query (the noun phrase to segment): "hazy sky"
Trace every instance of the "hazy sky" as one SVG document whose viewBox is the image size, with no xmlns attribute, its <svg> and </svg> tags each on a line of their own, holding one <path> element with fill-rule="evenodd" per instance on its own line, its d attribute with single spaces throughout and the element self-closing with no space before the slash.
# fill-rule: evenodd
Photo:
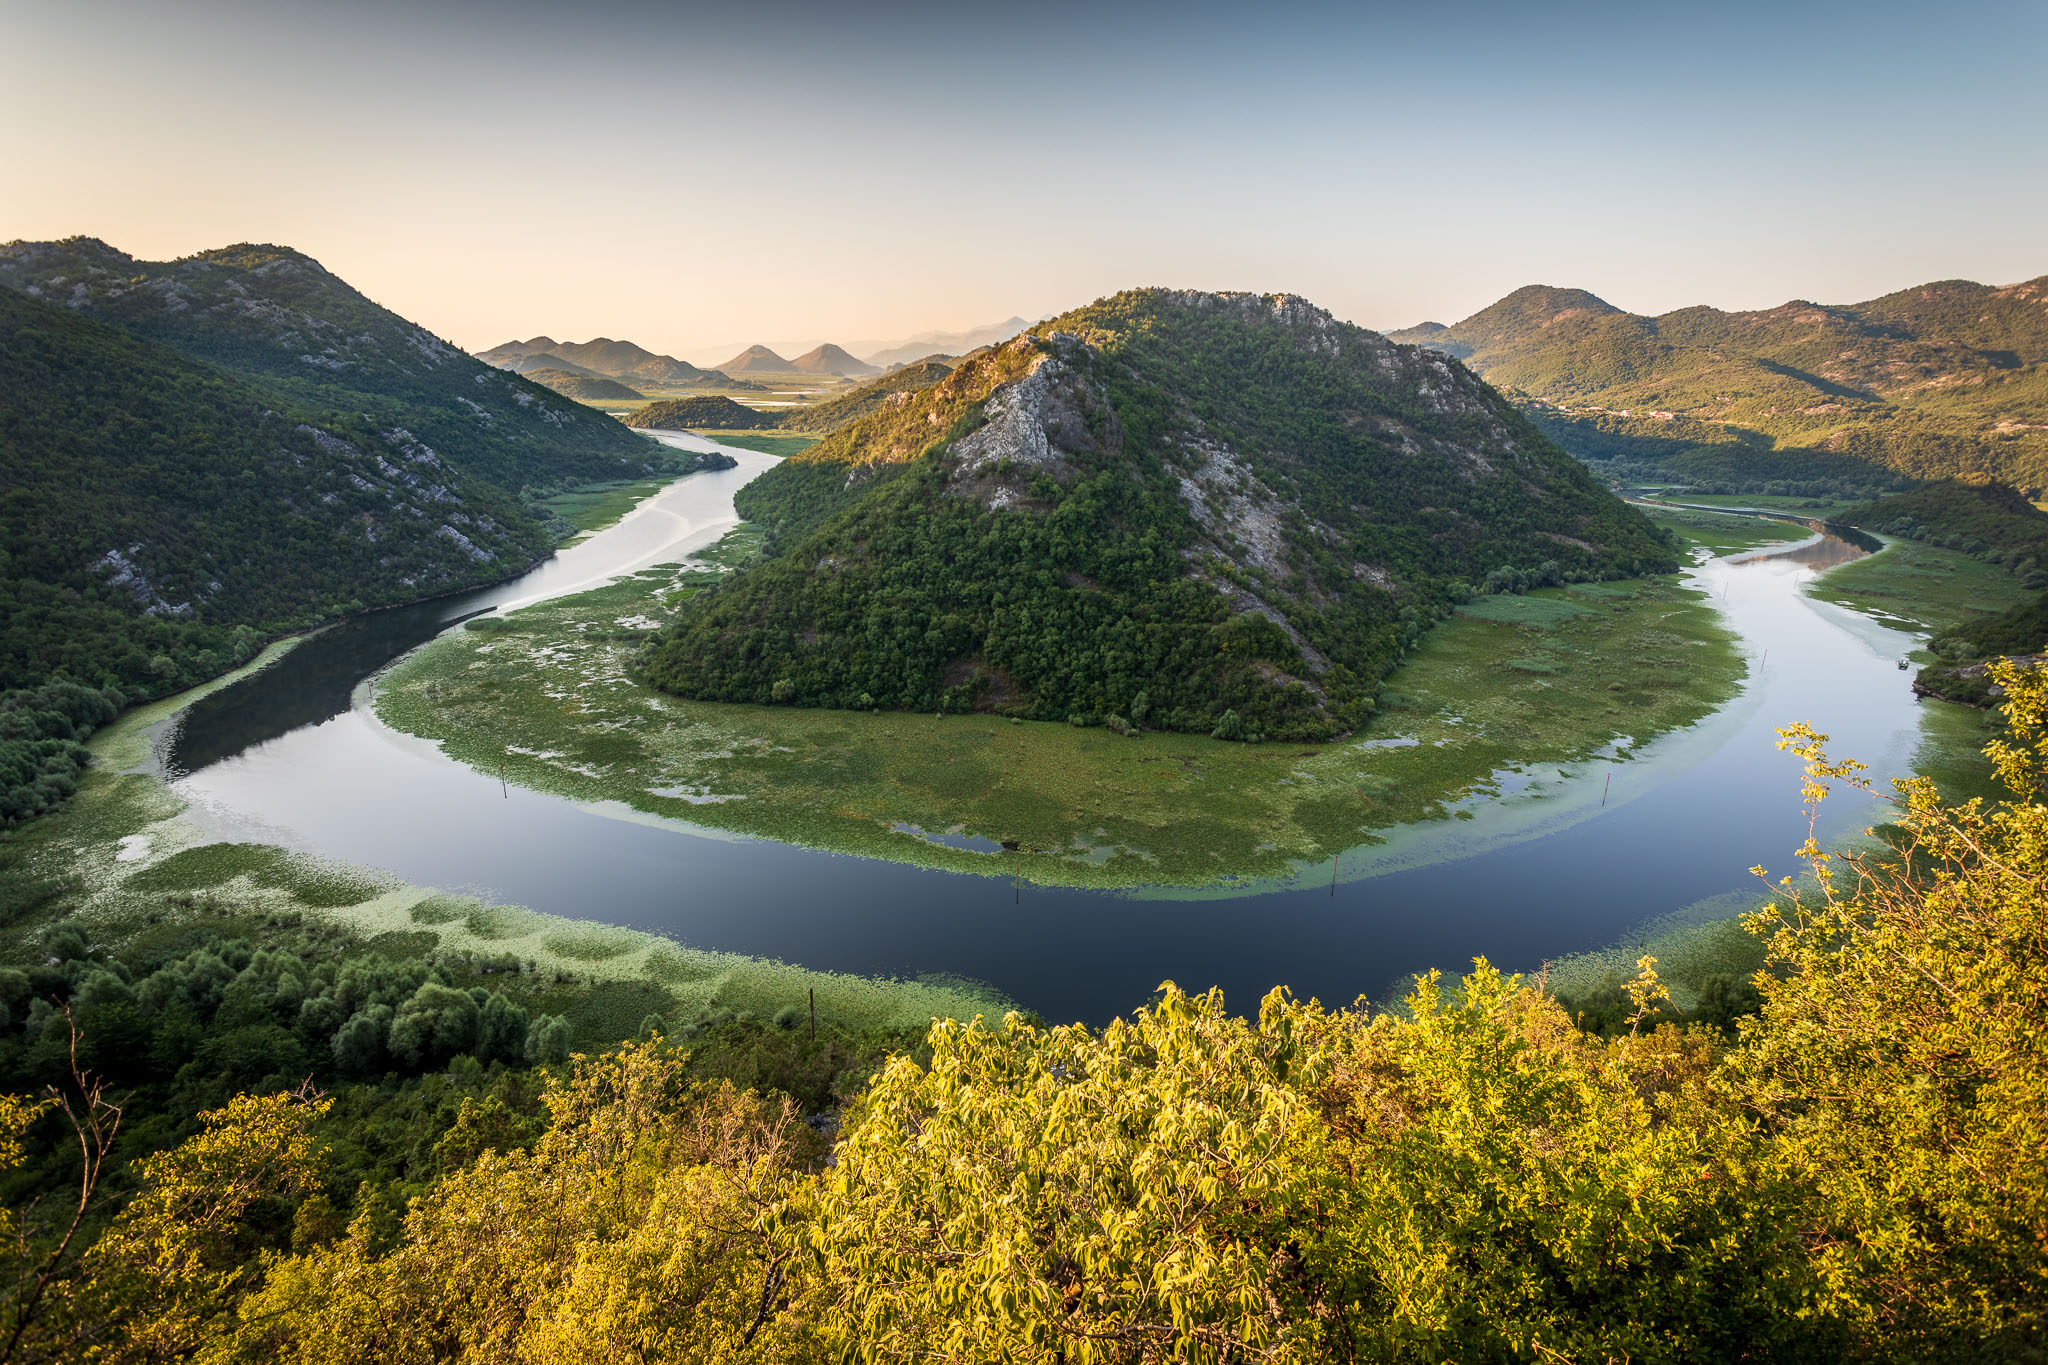
<svg viewBox="0 0 2048 1365">
<path fill-rule="evenodd" d="M 1369 327 L 1456 320 L 1525 282 L 1582 286 L 1635 311 L 1860 299 L 1937 277 L 2006 282 L 2048 273 L 2048 2 L 1993 0 L 1978 5 L 1561 3 L 1129 4 L 624 3 L 1 0 L 0 239 L 91 234 L 147 259 L 243 240 L 294 244 L 385 304 L 474 350 L 516 336 L 622 336 L 708 364 L 743 342 L 865 341 L 1046 313 L 1140 283 L 1297 292 Z"/>
</svg>

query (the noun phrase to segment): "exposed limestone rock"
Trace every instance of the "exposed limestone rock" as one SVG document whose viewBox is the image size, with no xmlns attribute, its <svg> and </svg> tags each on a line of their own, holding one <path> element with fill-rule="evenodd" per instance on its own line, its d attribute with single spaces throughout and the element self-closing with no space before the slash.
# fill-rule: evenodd
<svg viewBox="0 0 2048 1365">
<path fill-rule="evenodd" d="M 1076 337 L 1055 336 L 1053 354 L 1038 354 L 1023 377 L 997 387 L 986 402 L 984 425 L 951 445 L 950 456 L 956 463 L 952 489 L 957 495 L 981 497 L 993 511 L 1024 502 L 1031 479 L 1045 473 L 1064 483 L 1073 477 L 1072 455 L 1114 452 L 1122 447 L 1122 429 L 1103 394 L 1062 354 L 1087 349 Z"/>
</svg>

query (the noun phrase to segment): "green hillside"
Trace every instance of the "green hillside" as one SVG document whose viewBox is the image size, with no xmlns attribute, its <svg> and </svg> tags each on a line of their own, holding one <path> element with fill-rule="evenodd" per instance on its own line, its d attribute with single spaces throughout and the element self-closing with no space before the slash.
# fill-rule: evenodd
<svg viewBox="0 0 2048 1365">
<path fill-rule="evenodd" d="M 1841 519 L 1868 530 L 1934 544 L 2002 565 L 2032 586 L 2048 586 L 2048 516 L 2012 488 L 2002 484 L 1970 484 L 1952 480 L 1936 482 L 1846 511 Z"/>
<path fill-rule="evenodd" d="M 197 683 L 247 655 L 263 635 L 350 609 L 409 600 L 513 573 L 549 551 L 550 540 L 513 494 L 461 470 L 409 431 L 382 429 L 359 414 L 320 409 L 71 311 L 0 289 L 0 523 L 6 546 L 0 587 L 0 688 L 24 687 L 52 676 L 119 686 L 131 700 Z"/>
<path fill-rule="evenodd" d="M 886 405 L 908 401 L 899 397 L 939 382 L 951 375 L 950 367 L 935 361 L 920 361 L 891 372 L 836 397 L 812 405 L 784 410 L 775 424 L 784 429 L 819 434 L 829 433 L 877 411 Z"/>
<path fill-rule="evenodd" d="M 646 444 L 609 418 L 565 400 L 547 388 L 486 364 L 371 301 L 305 255 L 282 246 L 237 245 L 167 262 L 141 262 L 93 238 L 75 238 L 53 243 L 14 242 L 0 247 L 0 284 L 126 328 L 203 361 L 262 380 L 267 390 L 313 410 L 365 413 L 382 428 L 402 428 L 471 475 L 514 489 L 634 474 L 651 458 Z"/>
<path fill-rule="evenodd" d="M 699 597 L 644 658 L 649 680 L 690 697 L 844 707 L 989 708 L 1025 716 L 1293 738 L 1349 730 L 1371 709 L 1378 681 L 1438 618 L 1475 592 L 1673 569 L 1676 555 L 1658 533 L 1455 361 L 1398 347 L 1294 298 L 1146 291 L 1126 293 L 1056 319 L 836 433 L 756 480 L 740 497 L 741 513 L 766 526 L 773 558 Z"/>
<path fill-rule="evenodd" d="M 1998 614 L 1966 624 L 1929 642 L 1937 660 L 1920 670 L 1913 689 L 1923 695 L 1986 707 L 2005 699 L 1990 673 L 1991 662 L 2004 658 L 2038 659 L 2048 651 L 2048 593 Z"/>
<path fill-rule="evenodd" d="M 669 400 L 652 403 L 626 416 L 624 420 L 627 426 L 644 429 L 689 430 L 749 430 L 775 427 L 778 423 L 776 415 L 751 408 L 730 398 L 721 395 Z"/>
<path fill-rule="evenodd" d="M 1989 476 L 2036 490 L 2048 485 L 2048 276 L 1999 289 L 1964 281 L 1938 281 L 1860 304 L 1835 307 L 1795 301 L 1774 309 L 1733 313 L 1697 306 L 1650 318 L 1625 312 L 1586 292 L 1530 285 L 1451 327 L 1430 324 L 1390 335 L 1462 358 L 1492 383 L 1517 391 L 1553 439 L 1621 479 L 1672 479 L 1758 492 L 1772 482 L 1799 489 L 1882 491 L 1907 479 Z"/>
<path fill-rule="evenodd" d="M 579 401 L 598 400 L 639 400 L 646 395 L 618 381 L 598 376 L 579 374 L 551 368 L 541 368 L 525 371 L 525 377 L 554 390 L 562 395 Z"/>
</svg>

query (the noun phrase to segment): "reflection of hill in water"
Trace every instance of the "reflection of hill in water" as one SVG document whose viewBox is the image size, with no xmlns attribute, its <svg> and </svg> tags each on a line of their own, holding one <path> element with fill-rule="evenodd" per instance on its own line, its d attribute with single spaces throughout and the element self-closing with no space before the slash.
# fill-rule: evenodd
<svg viewBox="0 0 2048 1365">
<path fill-rule="evenodd" d="M 1828 569 L 1866 556 L 1871 550 L 1855 543 L 1831 530 L 1822 530 L 1813 538 L 1785 549 L 1757 552 L 1732 561 L 1739 564 L 1768 560 L 1784 560 L 1800 564 L 1818 571 Z"/>
<path fill-rule="evenodd" d="M 226 687 L 196 702 L 183 713 L 166 755 L 166 767 L 175 774 L 194 772 L 300 727 L 315 725 L 348 711 L 355 685 L 394 658 L 433 638 L 453 621 L 482 607 L 480 600 L 498 589 L 486 589 L 348 619 L 308 638 L 270 666 L 260 685 Z"/>
</svg>

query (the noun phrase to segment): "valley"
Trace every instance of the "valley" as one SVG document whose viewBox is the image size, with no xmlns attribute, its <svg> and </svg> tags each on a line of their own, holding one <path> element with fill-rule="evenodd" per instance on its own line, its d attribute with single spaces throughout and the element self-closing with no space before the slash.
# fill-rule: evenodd
<svg viewBox="0 0 2048 1365">
<path fill-rule="evenodd" d="M 732 528 L 732 492 L 769 465 L 735 448 L 740 470 L 692 475 L 583 548 L 606 564 L 495 591 L 501 628 L 440 630 L 470 609 L 454 600 L 420 621 L 425 645 L 385 672 L 399 636 L 348 666 L 365 678 L 281 732 L 236 728 L 332 670 L 309 652 L 188 713 L 166 752 L 172 785 L 135 815 L 88 793 L 73 818 L 108 840 L 180 829 L 170 847 L 266 843 L 381 888 L 365 902 L 324 912 L 374 941 L 440 953 L 515 954 L 663 1014 L 712 997 L 774 1014 L 821 971 L 862 1019 L 925 1008 L 933 988 L 1024 1000 L 1071 1017 L 1103 1017 L 1165 963 L 1247 992 L 1282 970 L 1323 994 L 1391 989 L 1409 970 L 1476 950 L 1529 962 L 1592 952 L 1676 915 L 1725 919 L 1742 895 L 1741 848 L 1796 841 L 1797 804 L 1743 802 L 1736 792 L 1775 781 L 1768 726 L 1783 714 L 1827 706 L 1848 742 L 1897 771 L 1944 762 L 1981 785 L 1980 729 L 1928 735 L 1890 655 L 1912 641 L 1801 596 L 1814 571 L 1794 555 L 1741 566 L 1713 560 L 1667 586 L 1643 581 L 1486 599 L 1441 627 L 1389 681 L 1385 711 L 1342 745 L 1254 744 L 990 718 L 675 703 L 622 677 L 624 660 L 678 591 L 753 553 Z M 1797 545 L 1801 529 L 1778 523 L 1753 533 L 1760 545 Z M 1229 927 L 1251 912 L 1262 926 L 1255 949 Z M 1540 870 L 1574 864 L 1605 869 L 1593 882 Z M 978 978 L 971 988 L 920 984 L 935 973 Z M 1655 857 L 1657 898 L 1631 865 Z M 1438 908 L 1425 920 L 1390 911 L 1423 900 Z M 1859 812 L 1844 807 L 1830 827 L 1852 832 Z M 1090 943 L 1085 967 L 1057 945 Z"/>
<path fill-rule="evenodd" d="M 1761 6 L 909 6 L 1 4 L 10 46 L 0 222 L 0 1365 L 2041 1365 L 2048 1357 L 2048 276 L 2039 0 L 1964 13 L 1807 0 Z"/>
</svg>

